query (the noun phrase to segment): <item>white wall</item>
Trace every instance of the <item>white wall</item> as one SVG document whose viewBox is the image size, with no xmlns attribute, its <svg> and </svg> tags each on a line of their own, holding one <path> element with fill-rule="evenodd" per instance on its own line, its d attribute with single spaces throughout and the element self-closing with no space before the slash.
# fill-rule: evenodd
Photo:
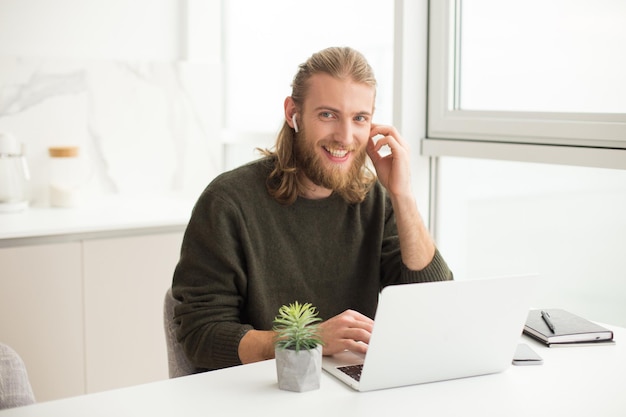
<svg viewBox="0 0 626 417">
<path fill-rule="evenodd" d="M 125 60 L 150 60 L 165 61 L 181 59 L 184 50 L 181 23 L 183 22 L 185 2 L 176 0 L 88 0 L 0 0 L 0 56 L 24 56 L 62 58 Z"/>
<path fill-rule="evenodd" d="M 78 145 L 89 168 L 84 193 L 90 198 L 106 195 L 171 194 L 193 199 L 221 169 L 223 152 L 219 130 L 221 122 L 220 28 L 202 31 L 203 39 L 190 38 L 199 26 L 200 19 L 210 22 L 220 17 L 219 1 L 173 0 L 0 0 L 0 130 L 12 132 L 25 146 L 27 159 L 31 167 L 30 198 L 32 205 L 47 205 L 47 146 Z"/>
</svg>

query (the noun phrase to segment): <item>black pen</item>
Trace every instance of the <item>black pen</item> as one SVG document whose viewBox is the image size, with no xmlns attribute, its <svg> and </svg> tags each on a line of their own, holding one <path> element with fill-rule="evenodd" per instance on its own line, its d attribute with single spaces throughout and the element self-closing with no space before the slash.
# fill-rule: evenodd
<svg viewBox="0 0 626 417">
<path fill-rule="evenodd" d="M 541 315 L 543 319 L 551 331 L 554 333 L 556 332 L 555 327 L 550 318 L 550 316 L 548 312 L 543 310 L 541 311 Z"/>
</svg>

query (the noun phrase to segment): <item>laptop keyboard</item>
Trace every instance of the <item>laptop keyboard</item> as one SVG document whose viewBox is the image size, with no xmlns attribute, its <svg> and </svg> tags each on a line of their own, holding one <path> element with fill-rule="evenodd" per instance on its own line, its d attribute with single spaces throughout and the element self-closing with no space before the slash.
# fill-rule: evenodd
<svg viewBox="0 0 626 417">
<path fill-rule="evenodd" d="M 357 381 L 360 381 L 361 373 L 362 373 L 363 365 L 361 364 L 359 365 L 354 365 L 338 367 L 339 370 L 351 377 Z"/>
</svg>

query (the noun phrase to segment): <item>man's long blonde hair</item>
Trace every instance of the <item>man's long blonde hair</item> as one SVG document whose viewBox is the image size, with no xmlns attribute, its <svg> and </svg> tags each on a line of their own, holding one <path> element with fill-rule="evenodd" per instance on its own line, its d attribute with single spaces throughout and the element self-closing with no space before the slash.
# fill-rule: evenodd
<svg viewBox="0 0 626 417">
<path fill-rule="evenodd" d="M 337 79 L 349 79 L 358 83 L 362 83 L 375 88 L 376 82 L 372 69 L 362 54 L 350 47 L 330 47 L 314 54 L 304 63 L 299 66 L 299 70 L 293 79 L 291 96 L 297 108 L 301 109 L 307 93 L 309 79 L 314 75 L 320 73 L 325 73 Z M 283 204 L 292 204 L 305 189 L 299 178 L 294 146 L 295 132 L 285 121 L 278 135 L 274 151 L 266 149 L 260 151 L 265 155 L 274 159 L 274 168 L 267 180 L 267 188 L 270 194 L 279 202 Z M 357 203 L 363 200 L 375 180 L 375 174 L 364 164 L 360 174 L 355 180 L 344 189 L 336 190 L 348 203 Z"/>
</svg>

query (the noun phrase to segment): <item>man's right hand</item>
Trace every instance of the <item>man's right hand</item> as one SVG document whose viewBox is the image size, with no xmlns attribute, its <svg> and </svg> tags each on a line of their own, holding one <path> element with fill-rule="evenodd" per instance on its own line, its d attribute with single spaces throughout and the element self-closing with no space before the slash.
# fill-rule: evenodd
<svg viewBox="0 0 626 417">
<path fill-rule="evenodd" d="M 347 310 L 325 321 L 320 324 L 321 336 L 324 343 L 323 350 L 323 355 L 332 355 L 347 350 L 357 353 L 365 354 L 367 350 L 374 323 L 372 319 L 362 314 L 352 310 Z"/>
</svg>

